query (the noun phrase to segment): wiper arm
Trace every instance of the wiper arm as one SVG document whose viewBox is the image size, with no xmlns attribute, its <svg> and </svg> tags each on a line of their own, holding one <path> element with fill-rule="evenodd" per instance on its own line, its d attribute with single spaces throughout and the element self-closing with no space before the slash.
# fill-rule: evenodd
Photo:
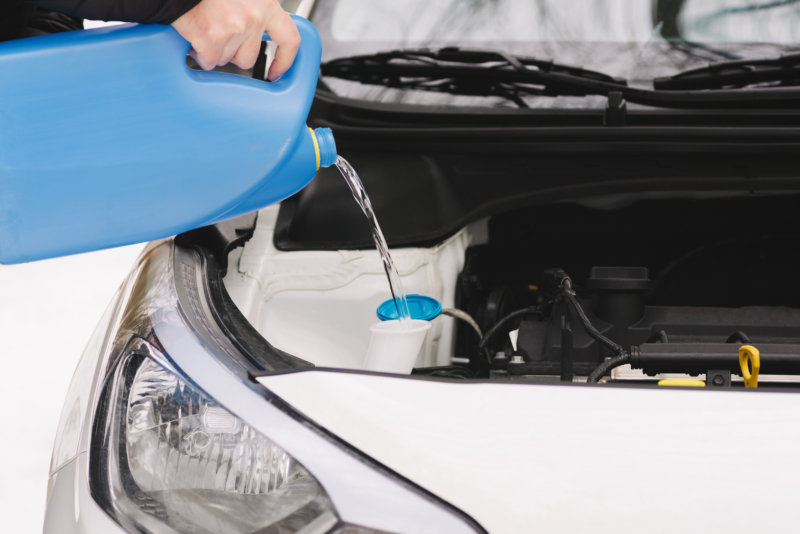
<svg viewBox="0 0 800 534">
<path fill-rule="evenodd" d="M 792 54 L 775 58 L 751 60 L 739 60 L 719 62 L 704 67 L 688 70 L 669 77 L 656 78 L 653 82 L 654 88 L 658 90 L 685 90 L 730 89 L 744 87 L 757 84 L 766 84 L 771 82 L 780 86 L 795 86 L 800 85 L 800 54 Z"/>
<path fill-rule="evenodd" d="M 399 89 L 412 89 L 472 96 L 499 96 L 513 101 L 522 107 L 527 107 L 521 97 L 532 95 L 559 96 L 584 96 L 598 93 L 595 87 L 582 87 L 573 80 L 583 80 L 606 83 L 616 86 L 626 86 L 626 81 L 603 73 L 572 66 L 562 65 L 549 61 L 491 51 L 463 49 L 452 47 L 437 50 L 423 49 L 407 49 L 337 59 L 321 64 L 322 75 Z M 566 80 L 558 75 L 566 75 Z"/>
<path fill-rule="evenodd" d="M 536 59 L 497 52 L 444 48 L 439 50 L 411 49 L 334 59 L 321 65 L 321 73 L 325 76 L 401 89 L 411 89 L 477 96 L 499 96 L 513 101 L 522 107 L 527 107 L 522 97 L 535 95 L 554 96 L 576 96 L 599 95 L 608 97 L 615 94 L 629 102 L 658 107 L 679 108 L 800 108 L 800 88 L 771 87 L 765 88 L 698 90 L 665 90 L 662 86 L 654 90 L 629 87 L 626 81 L 598 72 Z"/>
</svg>

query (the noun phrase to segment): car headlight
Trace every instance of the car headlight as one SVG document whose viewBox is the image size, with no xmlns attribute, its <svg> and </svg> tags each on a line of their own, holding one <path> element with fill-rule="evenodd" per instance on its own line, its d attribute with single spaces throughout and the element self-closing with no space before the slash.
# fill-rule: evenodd
<svg viewBox="0 0 800 534">
<path fill-rule="evenodd" d="M 96 373 L 91 392 L 80 397 L 92 400 L 83 420 L 92 426 L 75 430 L 82 438 L 78 453 L 88 450 L 88 490 L 95 502 L 128 532 L 254 533 L 361 533 L 392 532 L 435 533 L 472 533 L 482 530 L 467 516 L 338 440 L 280 401 L 247 375 L 253 368 L 216 323 L 203 269 L 209 266 L 197 252 L 164 243 L 147 251 L 136 272 L 127 282 L 98 354 L 85 363 L 95 362 Z M 54 477 L 51 484 L 67 484 L 67 478 Z M 60 519 L 52 515 L 46 523 L 55 527 Z M 72 448 L 57 457 L 73 455 Z"/>
<path fill-rule="evenodd" d="M 221 532 L 232 533 L 309 531 L 328 532 L 340 522 L 324 490 L 309 472 L 282 449 L 180 376 L 153 347 L 140 339 L 129 356 L 116 367 L 103 398 L 105 462 L 108 467 L 108 496 L 119 521 L 130 528 L 160 531 L 165 525 L 179 532 Z"/>
</svg>

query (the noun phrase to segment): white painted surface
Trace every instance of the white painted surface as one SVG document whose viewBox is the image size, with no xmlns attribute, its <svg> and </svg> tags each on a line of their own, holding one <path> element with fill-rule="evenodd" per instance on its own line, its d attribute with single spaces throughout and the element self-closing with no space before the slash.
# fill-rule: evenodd
<svg viewBox="0 0 800 534">
<path fill-rule="evenodd" d="M 259 379 L 266 387 L 300 411 L 362 451 L 468 513 L 493 534 L 529 532 L 612 532 L 617 533 L 674 532 L 796 532 L 800 497 L 800 395 L 791 393 L 702 391 L 600 387 L 449 383 L 335 372 L 312 371 Z"/>
<path fill-rule="evenodd" d="M 0 267 L 0 358 L 2 373 L 0 381 L 0 515 L 3 519 L 2 532 L 27 533 L 42 532 L 49 461 L 59 415 L 70 379 L 85 345 L 112 296 L 133 264 L 142 245 L 128 247 L 27 264 Z"/>
<path fill-rule="evenodd" d="M 225 285 L 233 300 L 259 332 L 276 347 L 324 367 L 362 368 L 370 336 L 370 326 L 377 322 L 376 308 L 391 296 L 384 268 L 376 250 L 286 252 L 275 249 L 273 237 L 278 210 L 278 205 L 261 210 L 255 234 L 242 251 L 237 251 L 232 255 Z M 454 307 L 456 280 L 463 267 L 466 249 L 472 241 L 472 229 L 468 227 L 435 247 L 391 249 L 407 294 L 422 294 L 435 298 L 445 307 Z M 418 366 L 444 365 L 449 364 L 453 348 L 454 318 L 442 316 L 432 321 Z"/>
<path fill-rule="evenodd" d="M 400 374 L 411 374 L 414 364 L 418 359 L 427 333 L 431 326 L 431 322 L 418 319 L 409 319 L 406 326 L 400 320 L 378 321 L 370 327 L 370 338 L 364 362 L 364 369 L 369 370 Z"/>
</svg>

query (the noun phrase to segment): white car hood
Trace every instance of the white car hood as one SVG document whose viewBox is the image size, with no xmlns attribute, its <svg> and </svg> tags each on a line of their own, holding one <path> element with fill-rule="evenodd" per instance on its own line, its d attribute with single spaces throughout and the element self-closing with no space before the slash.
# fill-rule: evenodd
<svg viewBox="0 0 800 534">
<path fill-rule="evenodd" d="M 467 513 L 491 533 L 548 532 L 796 532 L 800 512 L 800 397 L 797 393 L 532 385 L 504 383 L 461 383 L 331 371 L 306 371 L 258 378 L 264 386 L 294 408 L 356 448 Z"/>
</svg>

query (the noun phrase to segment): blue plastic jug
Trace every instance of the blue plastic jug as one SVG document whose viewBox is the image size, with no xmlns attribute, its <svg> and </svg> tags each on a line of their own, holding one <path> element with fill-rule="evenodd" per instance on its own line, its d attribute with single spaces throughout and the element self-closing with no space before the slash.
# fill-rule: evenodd
<svg viewBox="0 0 800 534">
<path fill-rule="evenodd" d="M 132 25 L 59 34 L 0 43 L 0 263 L 16 263 L 146 241 L 169 236 L 245 213 L 286 198 L 308 184 L 320 166 L 329 166 L 336 161 L 336 147 L 329 129 L 310 130 L 305 124 L 317 82 L 322 45 L 315 28 L 307 20 L 294 17 L 302 42 L 293 67 L 278 81 L 271 83 L 227 73 L 194 71 L 184 64 L 190 45 L 169 26 Z"/>
</svg>

